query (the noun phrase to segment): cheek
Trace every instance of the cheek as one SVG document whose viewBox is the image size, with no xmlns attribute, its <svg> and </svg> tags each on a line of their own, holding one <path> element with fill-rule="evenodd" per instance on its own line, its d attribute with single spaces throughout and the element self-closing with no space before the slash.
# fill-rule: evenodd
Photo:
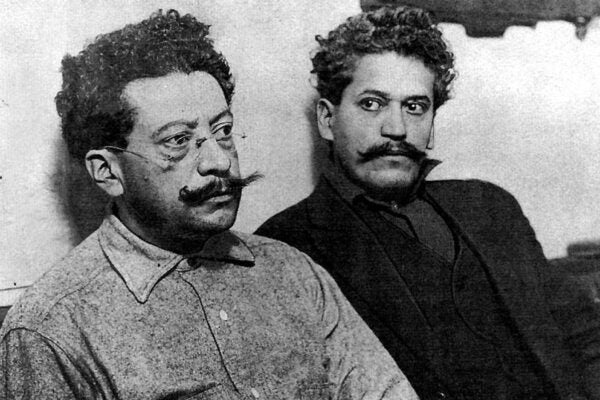
<svg viewBox="0 0 600 400">
<path fill-rule="evenodd" d="M 166 185 L 169 183 L 158 179 L 154 176 L 146 175 L 140 180 L 133 182 L 130 188 L 135 191 L 135 197 L 141 197 L 146 198 L 151 202 L 160 198 L 164 198 L 165 194 L 169 192 L 169 186 Z"/>
<path fill-rule="evenodd" d="M 340 153 L 351 154 L 355 154 L 359 150 L 364 150 L 374 139 L 370 137 L 374 128 L 366 122 L 361 122 L 355 119 L 344 123 L 337 124 L 333 132 L 334 140 L 334 145 Z"/>
<path fill-rule="evenodd" d="M 230 151 L 229 156 L 229 158 L 231 163 L 230 170 L 230 174 L 234 176 L 239 176 L 240 174 L 239 159 L 237 154 L 237 150 L 234 148 Z"/>
<path fill-rule="evenodd" d="M 168 197 L 170 193 L 176 190 L 175 186 L 180 180 L 177 174 L 165 172 L 156 167 L 149 168 L 139 168 L 129 171 L 126 177 L 126 190 L 135 192 L 134 196 L 139 198 L 143 197 L 151 200 L 154 199 Z"/>
<path fill-rule="evenodd" d="M 342 159 L 347 160 L 354 158 L 354 155 L 357 154 L 358 146 L 353 137 L 343 134 L 339 135 L 334 135 L 334 139 L 333 146 L 334 150 L 338 157 Z"/>
<path fill-rule="evenodd" d="M 432 128 L 432 119 L 427 119 L 427 120 L 413 123 L 409 131 L 407 140 L 421 150 L 425 148 L 429 140 L 430 133 Z"/>
<path fill-rule="evenodd" d="M 413 145 L 420 149 L 424 148 L 427 145 L 429 136 L 429 129 L 425 130 L 427 131 L 422 131 L 417 134 L 413 137 L 411 141 Z"/>
<path fill-rule="evenodd" d="M 234 160 L 236 161 L 232 160 L 230 170 L 230 175 L 233 177 L 238 177 L 241 175 L 240 170 L 239 164 L 237 160 L 238 159 Z"/>
</svg>

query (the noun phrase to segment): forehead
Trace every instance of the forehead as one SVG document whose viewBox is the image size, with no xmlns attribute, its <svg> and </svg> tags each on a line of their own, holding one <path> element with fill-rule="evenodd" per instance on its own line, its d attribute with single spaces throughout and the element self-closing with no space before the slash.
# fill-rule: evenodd
<svg viewBox="0 0 600 400">
<path fill-rule="evenodd" d="M 123 91 L 123 97 L 135 111 L 137 124 L 152 129 L 156 129 L 169 122 L 183 120 L 205 122 L 228 107 L 223 93 L 216 79 L 208 73 L 199 71 L 188 74 L 178 72 L 155 78 L 144 78 L 130 82 Z"/>
<path fill-rule="evenodd" d="M 356 61 L 351 84 L 345 89 L 356 94 L 366 90 L 377 90 L 397 96 L 422 95 L 432 96 L 435 74 L 419 59 L 414 57 L 401 55 L 394 52 L 387 52 L 380 54 L 370 54 L 363 56 Z"/>
</svg>

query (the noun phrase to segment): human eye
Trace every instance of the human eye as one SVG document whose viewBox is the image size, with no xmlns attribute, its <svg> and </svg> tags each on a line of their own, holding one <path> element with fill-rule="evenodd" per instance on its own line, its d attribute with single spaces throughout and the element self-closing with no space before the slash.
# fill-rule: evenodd
<svg viewBox="0 0 600 400">
<path fill-rule="evenodd" d="M 165 145 L 169 147 L 173 147 L 177 148 L 186 146 L 190 141 L 192 136 L 190 132 L 185 131 L 183 132 L 178 132 L 168 136 L 163 139 L 162 142 Z"/>
<path fill-rule="evenodd" d="M 405 104 L 405 108 L 408 113 L 412 115 L 416 115 L 419 116 L 425 114 L 429 109 L 429 104 L 425 102 L 419 101 L 410 101 Z"/>
<path fill-rule="evenodd" d="M 216 125 L 213 129 L 212 133 L 217 141 L 225 141 L 230 140 L 233 136 L 233 122 L 224 122 Z"/>
<path fill-rule="evenodd" d="M 375 98 L 363 98 L 365 99 L 361 99 L 358 103 L 361 108 L 367 111 L 378 111 L 385 105 L 385 101 Z"/>
</svg>

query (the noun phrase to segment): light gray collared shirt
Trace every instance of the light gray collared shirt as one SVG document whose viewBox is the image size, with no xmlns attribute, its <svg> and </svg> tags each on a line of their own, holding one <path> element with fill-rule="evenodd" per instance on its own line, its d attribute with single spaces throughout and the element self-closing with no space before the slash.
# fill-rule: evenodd
<svg viewBox="0 0 600 400">
<path fill-rule="evenodd" d="M 133 234 L 115 216 L 109 215 L 100 228 L 41 278 L 11 309 L 0 332 L 0 398 L 59 399 L 328 399 L 417 399 L 411 386 L 377 339 L 351 307 L 329 275 L 304 254 L 282 243 L 261 237 L 227 231 L 211 238 L 200 253 L 189 256 L 178 255 L 149 244 Z"/>
</svg>

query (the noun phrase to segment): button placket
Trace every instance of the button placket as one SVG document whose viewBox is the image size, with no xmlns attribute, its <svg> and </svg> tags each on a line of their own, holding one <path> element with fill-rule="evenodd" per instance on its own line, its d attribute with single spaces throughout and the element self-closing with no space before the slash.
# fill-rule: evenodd
<svg viewBox="0 0 600 400">
<path fill-rule="evenodd" d="M 222 346 L 226 346 L 227 340 L 220 340 L 226 338 L 230 333 L 225 323 L 224 325 L 225 329 L 220 326 L 219 322 L 228 320 L 230 318 L 222 308 L 219 313 L 219 317 L 216 317 L 216 306 L 214 301 L 210 296 L 202 297 L 200 293 L 206 294 L 206 290 L 201 283 L 202 279 L 194 273 L 198 270 L 180 274 L 184 281 L 192 287 L 199 301 L 201 312 L 203 313 L 205 322 L 209 330 L 220 357 L 223 368 L 235 390 L 239 392 L 241 382 L 237 382 L 234 379 L 235 372 L 229 369 L 232 365 L 235 369 L 235 364 L 230 365 L 225 354 L 227 350 Z"/>
<path fill-rule="evenodd" d="M 262 399 L 271 398 L 273 394 L 271 386 L 265 381 L 265 375 L 257 372 L 257 368 L 262 369 L 254 362 L 249 362 L 238 350 L 240 346 L 248 346 L 243 342 L 238 342 L 243 336 L 243 332 L 239 332 L 239 325 L 244 323 L 244 317 L 239 315 L 239 308 L 240 297 L 235 288 L 225 283 L 223 277 L 213 275 L 212 271 L 204 271 L 197 269 L 185 277 L 194 288 L 199 296 L 208 326 L 218 347 L 222 362 L 230 380 L 237 391 L 244 394 L 244 398 L 253 399 Z M 251 379 L 245 371 L 254 371 Z"/>
<path fill-rule="evenodd" d="M 222 309 L 219 312 L 219 316 L 222 321 L 228 321 L 229 317 L 226 311 Z"/>
</svg>

